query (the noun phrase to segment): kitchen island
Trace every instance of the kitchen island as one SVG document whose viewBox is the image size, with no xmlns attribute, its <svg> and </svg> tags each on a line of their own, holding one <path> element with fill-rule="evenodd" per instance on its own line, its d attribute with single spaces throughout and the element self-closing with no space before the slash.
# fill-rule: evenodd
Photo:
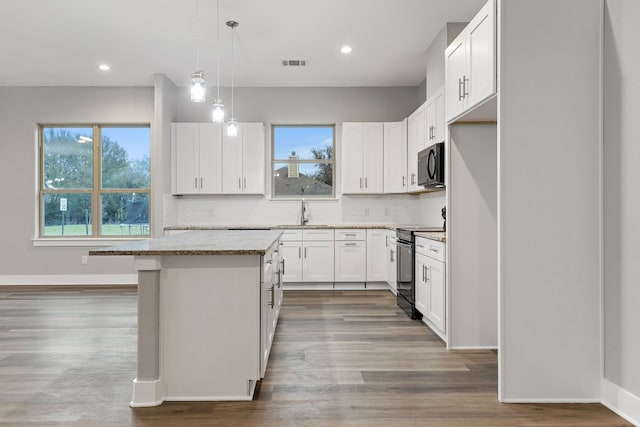
<svg viewBox="0 0 640 427">
<path fill-rule="evenodd" d="M 138 350 L 137 373 L 133 387 L 132 407 L 156 406 L 167 400 L 251 400 L 257 382 L 264 376 L 282 299 L 281 262 L 278 252 L 280 230 L 211 230 L 207 231 L 190 231 L 179 234 L 91 250 L 89 256 L 133 256 L 138 276 Z"/>
</svg>

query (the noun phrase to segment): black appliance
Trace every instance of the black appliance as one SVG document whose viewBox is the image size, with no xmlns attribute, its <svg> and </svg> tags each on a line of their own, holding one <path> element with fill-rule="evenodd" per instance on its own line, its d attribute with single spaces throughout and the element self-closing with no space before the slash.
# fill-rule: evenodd
<svg viewBox="0 0 640 427">
<path fill-rule="evenodd" d="M 444 187 L 445 183 L 445 153 L 444 142 L 434 144 L 419 152 L 418 153 L 418 179 L 417 183 L 427 188 L 433 188 Z"/>
<path fill-rule="evenodd" d="M 405 312 L 409 316 L 413 319 L 420 319 L 422 316 L 415 307 L 415 282 L 414 278 L 415 250 L 414 235 L 412 231 L 403 229 L 397 229 L 397 303 Z"/>
</svg>

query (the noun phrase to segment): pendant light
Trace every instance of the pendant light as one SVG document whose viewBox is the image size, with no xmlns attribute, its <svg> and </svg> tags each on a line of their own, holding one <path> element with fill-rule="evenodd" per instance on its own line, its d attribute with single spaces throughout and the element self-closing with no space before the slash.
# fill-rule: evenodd
<svg viewBox="0 0 640 427">
<path fill-rule="evenodd" d="M 230 27 L 232 36 L 231 39 L 232 66 L 231 91 L 231 116 L 228 121 L 227 126 L 227 135 L 230 137 L 236 137 L 238 133 L 238 126 L 234 114 L 234 30 L 239 24 L 235 21 L 227 21 L 226 25 Z"/>
<path fill-rule="evenodd" d="M 217 94 L 217 98 L 213 102 L 212 121 L 215 123 L 224 123 L 224 105 L 220 97 L 220 58 L 219 38 L 220 40 L 219 31 L 219 4 L 220 0 L 217 0 L 216 25 L 216 64 Z"/>
<path fill-rule="evenodd" d="M 205 87 L 204 72 L 200 68 L 200 57 L 199 40 L 200 36 L 199 31 L 199 0 L 196 0 L 196 41 L 197 71 L 191 74 L 191 102 L 200 103 L 205 102 L 205 94 L 206 90 Z"/>
</svg>

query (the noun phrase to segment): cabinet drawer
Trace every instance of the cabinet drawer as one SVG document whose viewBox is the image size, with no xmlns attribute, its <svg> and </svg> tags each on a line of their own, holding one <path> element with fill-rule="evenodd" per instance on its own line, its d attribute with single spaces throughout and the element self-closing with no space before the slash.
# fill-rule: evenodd
<svg viewBox="0 0 640 427">
<path fill-rule="evenodd" d="M 302 231 L 303 241 L 320 241 L 329 240 L 334 241 L 334 229 L 306 229 Z"/>
<path fill-rule="evenodd" d="M 445 250 L 444 243 L 429 239 L 420 237 L 416 237 L 415 243 L 416 251 L 417 253 L 422 254 L 443 262 L 445 261 Z"/>
<path fill-rule="evenodd" d="M 335 229 L 335 241 L 356 240 L 366 240 L 366 230 L 362 229 Z"/>
<path fill-rule="evenodd" d="M 303 236 L 302 230 L 299 229 L 295 230 L 290 230 L 288 229 L 283 231 L 281 238 L 282 241 L 301 241 Z"/>
</svg>

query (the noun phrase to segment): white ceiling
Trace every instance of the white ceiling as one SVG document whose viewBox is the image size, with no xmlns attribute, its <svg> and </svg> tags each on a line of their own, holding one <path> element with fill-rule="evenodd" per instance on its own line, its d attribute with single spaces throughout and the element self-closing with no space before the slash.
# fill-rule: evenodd
<svg viewBox="0 0 640 427">
<path fill-rule="evenodd" d="M 487 0 L 220 0 L 221 85 L 230 86 L 231 33 L 224 21 L 232 19 L 240 23 L 236 30 L 236 86 L 416 86 L 425 78 L 425 49 L 446 22 L 467 22 Z M 154 73 L 163 73 L 179 86 L 186 86 L 190 75 L 196 68 L 196 0 L 0 0 L 0 86 L 37 86 L 60 85 L 101 86 L 152 86 Z M 201 65 L 209 85 L 215 81 L 216 0 L 199 0 Z M 282 59 L 307 59 L 307 68 L 285 68 L 281 64 Z M 353 53 L 347 57 L 338 51 L 344 43 L 353 46 Z M 106 73 L 96 68 L 103 62 L 111 65 L 112 70 Z"/>
</svg>

